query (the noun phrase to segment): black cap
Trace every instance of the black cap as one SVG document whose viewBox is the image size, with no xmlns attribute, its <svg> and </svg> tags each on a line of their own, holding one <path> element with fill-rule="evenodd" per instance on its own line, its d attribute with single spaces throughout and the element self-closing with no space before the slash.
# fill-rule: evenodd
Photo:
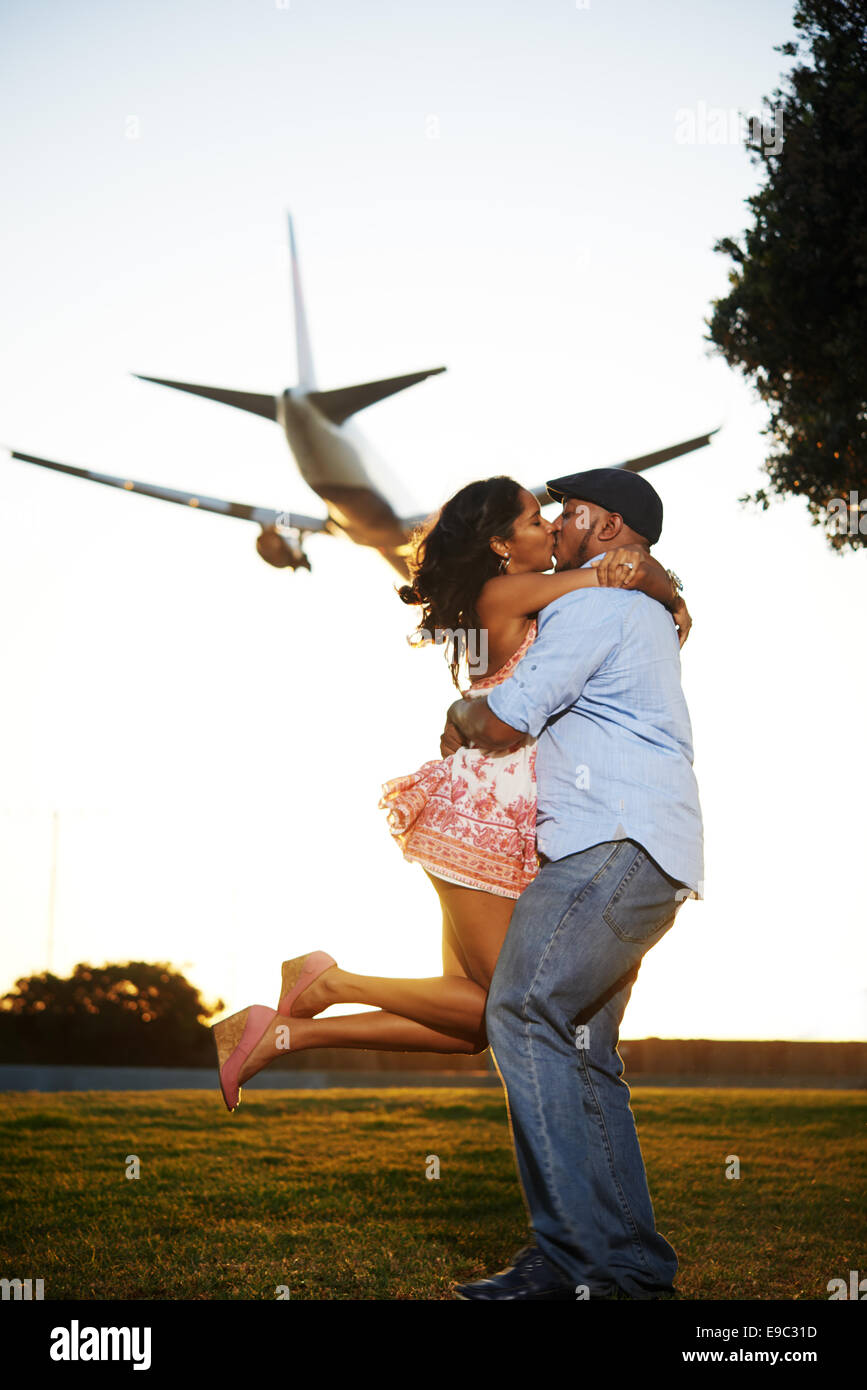
<svg viewBox="0 0 867 1390">
<path fill-rule="evenodd" d="M 599 468 L 562 477 L 545 483 L 551 498 L 561 502 L 566 498 L 593 503 L 622 516 L 625 524 L 652 544 L 657 542 L 661 534 L 663 518 L 663 507 L 661 499 L 651 484 L 642 475 L 620 468 Z"/>
</svg>

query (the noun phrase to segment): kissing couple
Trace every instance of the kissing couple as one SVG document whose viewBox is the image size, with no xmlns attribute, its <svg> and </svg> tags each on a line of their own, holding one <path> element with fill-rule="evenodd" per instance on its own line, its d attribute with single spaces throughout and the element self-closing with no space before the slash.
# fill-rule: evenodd
<svg viewBox="0 0 867 1390">
<path fill-rule="evenodd" d="M 454 495 L 419 533 L 403 601 L 421 607 L 421 633 L 485 631 L 489 672 L 478 671 L 448 711 L 438 758 L 384 785 L 380 805 L 406 858 L 423 866 L 441 902 L 443 974 L 434 979 L 398 979 L 351 974 L 321 950 L 284 962 L 277 1010 L 256 1004 L 214 1025 L 221 1089 L 228 1109 L 236 1109 L 242 1084 L 286 1051 L 321 1047 L 476 1054 L 490 1046 L 506 1095 L 516 1161 L 530 1220 L 531 1240 L 502 1272 L 455 1288 L 461 1300 L 672 1297 L 678 1257 L 657 1228 L 618 1046 L 620 1023 L 644 954 L 668 932 L 684 899 L 701 896 L 703 843 L 690 720 L 681 685 L 679 652 L 691 625 L 677 577 L 649 554 L 662 532 L 663 502 L 647 479 L 624 469 L 596 469 L 552 480 L 546 487 L 563 511 L 552 524 L 544 519 L 534 495 L 502 475 L 469 484 Z M 336 1002 L 374 1005 L 377 1011 L 317 1018 Z M 445 647 L 458 691 L 461 643 Z"/>
</svg>

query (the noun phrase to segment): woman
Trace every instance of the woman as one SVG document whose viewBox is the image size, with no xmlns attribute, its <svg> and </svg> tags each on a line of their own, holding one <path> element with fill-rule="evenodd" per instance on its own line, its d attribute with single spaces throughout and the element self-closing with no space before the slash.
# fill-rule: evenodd
<svg viewBox="0 0 867 1390">
<path fill-rule="evenodd" d="M 284 963 L 278 1010 L 255 1005 L 214 1025 L 223 1096 L 230 1111 L 238 1105 L 241 1085 L 282 1052 L 327 1047 L 473 1054 L 486 1050 L 484 1011 L 488 988 L 516 899 L 538 871 L 535 849 L 535 741 L 526 739 L 497 755 L 468 747 L 424 765 L 417 773 L 386 783 L 380 805 L 389 811 L 389 825 L 406 858 L 423 865 L 440 899 L 443 917 L 443 976 L 431 979 L 398 979 L 363 976 L 341 970 L 331 956 L 319 951 Z M 481 695 L 511 675 L 535 638 L 537 611 L 569 591 L 601 583 L 639 588 L 671 609 L 683 644 L 691 621 L 667 571 L 643 550 L 622 548 L 586 568 L 550 574 L 555 526 L 544 519 L 535 497 L 509 477 L 495 477 L 468 485 L 451 498 L 417 541 L 410 585 L 399 590 L 402 600 L 423 607 L 419 630 L 429 641 L 451 632 L 450 665 L 456 687 L 462 656 L 478 655 L 473 638 L 479 638 L 481 655 L 466 696 Z M 375 1005 L 379 1011 L 319 1019 L 314 1016 L 336 1003 Z"/>
</svg>

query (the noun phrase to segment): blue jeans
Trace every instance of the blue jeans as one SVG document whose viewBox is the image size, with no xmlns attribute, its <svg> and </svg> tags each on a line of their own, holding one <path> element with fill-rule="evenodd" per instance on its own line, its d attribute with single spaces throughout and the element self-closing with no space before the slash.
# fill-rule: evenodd
<svg viewBox="0 0 867 1390">
<path fill-rule="evenodd" d="M 644 954 L 667 932 L 688 889 L 667 875 L 634 840 L 611 841 L 543 865 L 537 877 L 519 897 L 490 987 L 486 1016 L 487 1034 L 505 1090 L 519 1173 L 537 1245 L 570 1284 L 587 1286 L 591 1297 L 621 1290 L 640 1298 L 671 1287 L 677 1268 L 677 1254 L 657 1230 L 622 1062 L 617 1050 L 620 1023 Z"/>
</svg>

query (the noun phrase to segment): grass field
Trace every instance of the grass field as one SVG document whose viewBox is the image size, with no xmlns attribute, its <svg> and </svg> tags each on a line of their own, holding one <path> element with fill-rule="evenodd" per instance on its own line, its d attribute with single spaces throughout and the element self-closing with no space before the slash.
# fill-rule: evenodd
<svg viewBox="0 0 867 1390">
<path fill-rule="evenodd" d="M 230 1117 L 217 1096 L 200 1091 L 0 1095 L 0 1277 L 43 1278 L 46 1299 L 273 1299 L 282 1285 L 293 1299 L 378 1300 L 449 1300 L 454 1279 L 478 1277 L 498 1269 L 527 1239 L 526 1216 L 514 1166 L 503 1099 L 499 1090 L 419 1089 L 246 1092 L 240 1109 Z M 827 1280 L 867 1269 L 865 1128 L 867 1097 L 863 1092 L 636 1088 L 632 1097 L 659 1228 L 678 1251 L 681 1266 L 677 1284 L 685 1299 L 828 1299 Z M 727 1156 L 740 1159 L 740 1179 L 725 1178 Z M 425 1178 L 428 1155 L 440 1158 L 440 1178 Z M 140 1159 L 140 1178 L 126 1178 L 127 1156 Z"/>
</svg>

